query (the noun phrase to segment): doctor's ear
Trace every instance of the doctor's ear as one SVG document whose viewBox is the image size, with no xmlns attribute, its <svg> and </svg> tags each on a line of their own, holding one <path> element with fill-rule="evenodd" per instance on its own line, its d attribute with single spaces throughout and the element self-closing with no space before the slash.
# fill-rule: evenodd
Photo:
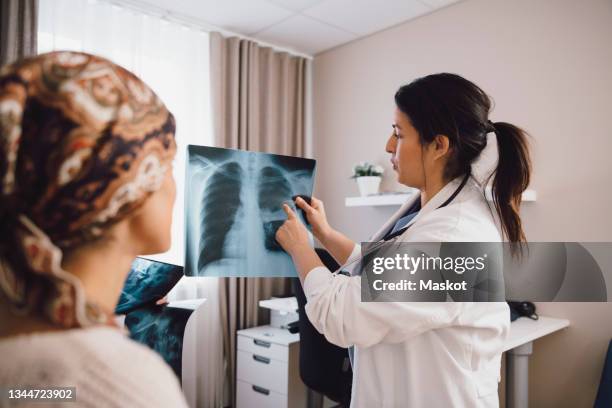
<svg viewBox="0 0 612 408">
<path fill-rule="evenodd" d="M 433 140 L 430 144 L 431 153 L 433 154 L 433 158 L 436 160 L 443 157 L 449 153 L 451 149 L 450 146 L 450 142 L 449 138 L 445 135 L 436 135 Z"/>
</svg>

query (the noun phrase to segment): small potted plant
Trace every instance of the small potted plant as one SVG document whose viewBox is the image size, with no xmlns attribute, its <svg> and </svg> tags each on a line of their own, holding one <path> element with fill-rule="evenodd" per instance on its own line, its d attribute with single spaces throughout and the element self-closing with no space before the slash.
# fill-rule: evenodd
<svg viewBox="0 0 612 408">
<path fill-rule="evenodd" d="M 378 194 L 379 187 L 381 182 L 384 171 L 383 167 L 379 165 L 374 165 L 367 162 L 363 162 L 354 166 L 351 178 L 356 179 L 361 196 L 373 195 Z"/>
</svg>

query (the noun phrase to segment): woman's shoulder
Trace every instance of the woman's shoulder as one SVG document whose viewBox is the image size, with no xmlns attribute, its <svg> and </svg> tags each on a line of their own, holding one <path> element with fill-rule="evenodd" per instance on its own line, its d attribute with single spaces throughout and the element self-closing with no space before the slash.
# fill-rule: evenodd
<svg viewBox="0 0 612 408">
<path fill-rule="evenodd" d="M 160 356 L 146 347 L 131 340 L 118 329 L 107 327 L 82 328 L 55 332 L 21 335 L 0 340 L 0 354 L 4 356 L 3 363 L 0 367 L 0 383 L 17 385 L 30 384 L 45 386 L 65 386 L 76 387 L 77 398 L 84 404 L 91 399 L 94 405 L 99 405 L 100 401 L 115 401 L 116 405 L 133 406 L 185 406 L 185 402 L 176 376 Z"/>
</svg>

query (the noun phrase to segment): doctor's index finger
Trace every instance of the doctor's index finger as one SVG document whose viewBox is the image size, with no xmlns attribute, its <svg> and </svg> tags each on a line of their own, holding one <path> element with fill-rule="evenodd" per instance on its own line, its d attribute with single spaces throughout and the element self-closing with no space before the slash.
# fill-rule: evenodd
<svg viewBox="0 0 612 408">
<path fill-rule="evenodd" d="M 287 216 L 287 219 L 291 220 L 296 218 L 296 216 L 292 209 L 285 203 L 283 203 L 283 209 Z"/>
</svg>

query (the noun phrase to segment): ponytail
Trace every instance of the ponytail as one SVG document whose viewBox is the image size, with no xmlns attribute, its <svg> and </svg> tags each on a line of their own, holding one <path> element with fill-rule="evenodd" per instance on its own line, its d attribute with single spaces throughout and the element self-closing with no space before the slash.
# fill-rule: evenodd
<svg viewBox="0 0 612 408">
<path fill-rule="evenodd" d="M 531 163 L 526 132 L 518 127 L 506 122 L 488 122 L 491 129 L 496 134 L 498 147 L 498 164 L 493 176 L 492 189 L 493 202 L 500 220 L 502 232 L 510 243 L 512 253 L 516 255 L 520 243 L 526 241 L 519 212 L 523 192 L 527 189 L 530 181 L 531 169 Z"/>
</svg>

